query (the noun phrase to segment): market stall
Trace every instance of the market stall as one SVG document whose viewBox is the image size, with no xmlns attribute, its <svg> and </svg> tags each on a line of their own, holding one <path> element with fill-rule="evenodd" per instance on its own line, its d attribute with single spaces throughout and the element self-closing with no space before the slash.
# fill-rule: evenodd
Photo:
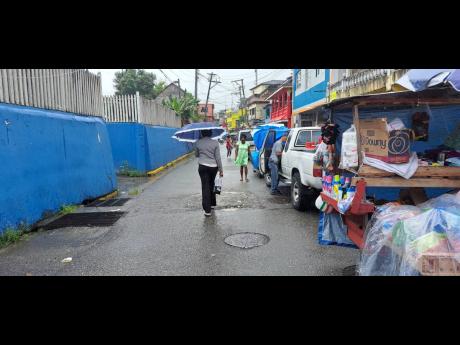
<svg viewBox="0 0 460 345">
<path fill-rule="evenodd" d="M 395 92 L 354 97 L 330 103 L 328 107 L 331 112 L 330 121 L 341 129 L 333 149 L 337 162 L 335 169 L 324 176 L 321 196 L 324 213 L 341 213 L 349 239 L 368 254 L 371 246 L 368 241 L 377 233 L 382 245 L 378 251 L 378 257 L 399 265 L 396 270 L 384 265 L 388 270 L 377 270 L 363 262 L 360 274 L 411 274 L 434 275 L 439 274 L 460 275 L 460 247 L 452 247 L 460 237 L 460 229 L 456 229 L 448 236 L 451 231 L 447 224 L 460 228 L 460 213 L 455 212 L 460 206 L 455 198 L 443 205 L 445 214 L 438 216 L 436 207 L 441 204 L 431 201 L 460 189 L 460 146 L 458 141 L 460 137 L 460 94 L 448 86 L 416 92 Z M 408 234 L 407 242 L 396 246 L 383 235 L 382 229 L 376 228 L 372 221 L 389 204 L 395 206 L 391 208 L 397 215 L 400 207 L 412 207 L 417 208 L 406 214 L 411 216 L 393 224 L 390 233 L 396 235 L 394 228 L 418 215 L 449 218 L 451 223 L 440 219 L 438 233 L 433 235 L 431 228 L 418 229 L 414 224 L 411 231 L 421 235 L 413 238 Z M 439 245 L 437 251 L 424 242 L 428 249 L 420 252 L 418 257 L 409 259 L 407 244 L 420 239 L 422 235 Z M 354 138 L 355 164 L 348 164 L 352 161 L 347 141 L 348 137 Z M 400 266 L 408 262 L 413 270 L 403 270 Z M 443 236 L 450 239 L 443 246 L 439 244 Z"/>
</svg>

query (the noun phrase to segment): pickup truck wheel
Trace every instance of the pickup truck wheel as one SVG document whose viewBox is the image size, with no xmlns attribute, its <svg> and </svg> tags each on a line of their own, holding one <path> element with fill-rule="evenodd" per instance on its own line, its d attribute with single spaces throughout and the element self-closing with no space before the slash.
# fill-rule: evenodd
<svg viewBox="0 0 460 345">
<path fill-rule="evenodd" d="M 300 176 L 298 172 L 296 172 L 292 175 L 291 188 L 291 203 L 293 207 L 297 210 L 301 211 L 305 211 L 308 205 L 308 201 L 307 199 L 309 195 L 308 190 L 301 182 Z"/>
<path fill-rule="evenodd" d="M 264 176 L 265 178 L 265 182 L 267 187 L 271 188 L 271 175 L 269 171 L 267 174 L 266 172 Z"/>
</svg>

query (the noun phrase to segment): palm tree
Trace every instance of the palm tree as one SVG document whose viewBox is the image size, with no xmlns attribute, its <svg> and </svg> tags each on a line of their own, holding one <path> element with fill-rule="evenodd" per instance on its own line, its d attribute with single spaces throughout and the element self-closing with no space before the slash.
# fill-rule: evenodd
<svg viewBox="0 0 460 345">
<path fill-rule="evenodd" d="M 175 97 L 171 97 L 167 100 L 163 100 L 163 105 L 169 108 L 175 112 L 181 117 L 182 125 L 192 122 L 198 122 L 203 119 L 197 112 L 197 107 L 199 102 L 191 94 L 187 93 L 183 97 L 179 98 Z"/>
</svg>

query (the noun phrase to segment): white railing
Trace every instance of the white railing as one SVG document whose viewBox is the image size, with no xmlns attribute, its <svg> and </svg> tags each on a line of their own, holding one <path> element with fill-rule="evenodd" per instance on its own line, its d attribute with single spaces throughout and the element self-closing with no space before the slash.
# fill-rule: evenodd
<svg viewBox="0 0 460 345">
<path fill-rule="evenodd" d="M 101 77 L 83 69 L 0 69 L 0 102 L 74 113 L 79 114 L 95 116 L 102 116 L 102 94 Z"/>
<path fill-rule="evenodd" d="M 134 95 L 103 96 L 103 109 L 104 119 L 108 122 L 131 122 L 176 128 L 181 126 L 181 118 L 173 111 L 167 108 L 160 103 L 154 100 L 150 100 L 143 97 L 138 94 Z"/>
</svg>

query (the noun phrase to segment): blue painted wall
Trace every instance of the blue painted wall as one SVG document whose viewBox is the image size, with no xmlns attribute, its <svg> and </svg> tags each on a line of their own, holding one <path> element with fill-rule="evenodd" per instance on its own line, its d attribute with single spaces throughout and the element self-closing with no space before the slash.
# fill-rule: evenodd
<svg viewBox="0 0 460 345">
<path fill-rule="evenodd" d="M 330 70 L 325 68 L 325 77 L 323 81 L 310 88 L 307 89 L 303 92 L 297 95 L 296 96 L 297 84 L 297 74 L 299 71 L 299 69 L 293 69 L 293 112 L 300 108 L 321 100 L 325 98 L 329 80 L 330 78 Z"/>
<path fill-rule="evenodd" d="M 119 171 L 121 166 L 127 161 L 129 167 L 142 172 L 153 170 L 191 151 L 192 144 L 178 142 L 170 137 L 179 129 L 131 123 L 108 123 L 107 125 L 113 153 L 115 170 Z"/>
<path fill-rule="evenodd" d="M 31 224 L 39 220 L 45 211 L 56 211 L 64 204 L 77 204 L 86 199 L 94 198 L 109 193 L 117 188 L 117 183 L 106 125 L 100 118 L 79 116 L 74 114 L 0 103 L 0 161 L 2 165 L 0 172 L 0 232 L 9 226 L 16 227 L 21 221 Z"/>
</svg>

